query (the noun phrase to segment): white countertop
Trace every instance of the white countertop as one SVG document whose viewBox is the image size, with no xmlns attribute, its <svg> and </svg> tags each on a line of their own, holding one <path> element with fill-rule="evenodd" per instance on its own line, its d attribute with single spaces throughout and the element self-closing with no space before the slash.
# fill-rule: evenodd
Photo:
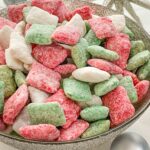
<svg viewBox="0 0 150 150">
<path fill-rule="evenodd" d="M 150 145 L 150 132 L 149 134 L 150 126 L 150 107 L 139 120 L 126 131 L 136 132 L 143 136 L 144 138 L 145 136 L 145 138 Z M 146 31 L 147 30 L 150 34 L 150 10 L 142 9 L 138 6 L 134 5 L 135 8 L 137 13 L 140 17 Z M 0 150 L 17 150 L 13 148 L 6 145 L 2 143 L 0 143 Z M 0 7 L 4 7 L 4 3 L 0 0 Z M 100 3 L 103 1 L 101 0 L 97 0 L 95 1 Z"/>
</svg>

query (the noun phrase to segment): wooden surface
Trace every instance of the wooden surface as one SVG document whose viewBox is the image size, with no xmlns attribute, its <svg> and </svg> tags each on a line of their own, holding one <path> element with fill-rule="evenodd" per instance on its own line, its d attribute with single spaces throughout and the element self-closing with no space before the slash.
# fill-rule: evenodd
<svg viewBox="0 0 150 150">
<path fill-rule="evenodd" d="M 145 113 L 134 125 L 130 127 L 127 131 L 136 132 L 143 136 L 149 143 L 150 145 L 150 135 L 149 131 L 150 127 L 150 107 Z M 138 6 L 134 5 L 133 6 L 135 9 L 137 13 L 140 17 L 142 22 L 145 29 L 146 30 L 150 33 L 150 10 L 142 9 Z M 6 145 L 2 143 L 0 143 L 0 150 L 17 150 L 13 148 Z M 0 8 L 5 6 L 3 2 L 1 1 L 3 0 L 0 0 Z M 95 0 L 96 3 L 98 3 L 102 4 L 103 2 L 103 0 Z M 108 150 L 105 145 L 103 149 L 104 150 Z"/>
</svg>

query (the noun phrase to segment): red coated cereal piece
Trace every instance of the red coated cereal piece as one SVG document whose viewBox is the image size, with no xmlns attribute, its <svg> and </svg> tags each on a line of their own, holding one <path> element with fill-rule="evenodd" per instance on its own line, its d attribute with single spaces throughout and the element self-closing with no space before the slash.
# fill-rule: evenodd
<svg viewBox="0 0 150 150">
<path fill-rule="evenodd" d="M 6 25 L 8 25 L 10 27 L 15 28 L 16 25 L 17 24 L 9 20 L 2 17 L 0 17 L 0 29 L 1 29 Z"/>
<path fill-rule="evenodd" d="M 90 59 L 89 61 L 88 59 L 88 64 L 93 67 L 97 68 L 101 70 L 103 70 L 112 74 L 121 74 L 123 71 L 120 67 L 112 63 L 102 59 Z"/>
<path fill-rule="evenodd" d="M 110 111 L 110 117 L 112 126 L 115 126 L 120 124 L 124 122 L 133 116 L 135 112 L 135 109 L 131 103 L 128 97 L 127 92 L 124 87 L 120 86 L 118 87 L 114 90 L 110 92 L 104 96 L 103 95 L 102 101 L 103 99 L 104 106 L 108 107 Z"/>
<path fill-rule="evenodd" d="M 65 65 L 60 65 L 55 68 L 54 70 L 59 73 L 63 76 L 65 76 L 71 74 L 77 67 L 73 64 L 63 64 Z"/>
<path fill-rule="evenodd" d="M 135 85 L 140 82 L 137 76 L 135 76 L 137 75 L 129 71 L 125 70 L 123 70 L 123 76 L 131 76 L 132 79 L 134 84 Z"/>
<path fill-rule="evenodd" d="M 15 119 L 19 114 L 23 108 L 24 108 L 28 101 L 28 89 L 26 84 L 23 84 L 23 85 L 19 87 L 17 91 L 7 100 L 4 106 L 3 119 L 6 124 L 11 125 L 14 123 Z"/>
<path fill-rule="evenodd" d="M 79 14 L 82 18 L 84 20 L 88 20 L 92 18 L 92 16 L 93 10 L 88 6 L 83 6 L 83 7 L 75 9 L 75 10 L 71 12 L 69 20 L 70 19 L 76 14 Z"/>
<path fill-rule="evenodd" d="M 34 87 L 47 92 L 50 93 L 55 93 L 58 89 L 60 87 L 60 83 L 58 82 L 62 79 L 61 78 L 60 74 L 46 67 L 39 63 L 35 62 L 32 65 L 32 67 L 26 79 L 28 84 Z"/>
<path fill-rule="evenodd" d="M 54 14 L 55 15 L 59 18 L 59 22 L 61 23 L 65 20 L 67 19 L 71 12 L 70 11 L 64 3 L 62 2 L 60 6 L 59 6 L 57 10 Z"/>
<path fill-rule="evenodd" d="M 111 19 L 104 17 L 100 17 L 98 18 L 93 18 L 89 20 L 88 21 L 89 25 L 90 23 L 91 28 L 95 33 L 98 39 L 99 37 L 99 39 L 108 38 L 114 36 L 117 32 L 117 31 L 114 25 L 113 24 Z"/>
<path fill-rule="evenodd" d="M 61 129 L 60 132 L 60 138 L 59 136 L 58 141 L 67 141 L 74 140 L 80 137 L 83 132 L 89 127 L 89 123 L 83 120 L 79 120 L 75 121 L 68 129 Z"/>
<path fill-rule="evenodd" d="M 2 117 L 0 117 L 0 131 L 4 131 L 6 128 L 6 124 L 4 122 Z"/>
<path fill-rule="evenodd" d="M 6 63 L 5 56 L 5 52 L 2 50 L 0 50 L 0 65 L 5 65 Z"/>
<path fill-rule="evenodd" d="M 54 43 L 54 44 L 47 46 L 38 45 L 33 49 L 32 54 L 37 61 L 41 63 L 45 66 L 49 68 L 54 68 L 56 67 L 64 61 L 67 57 L 67 50 L 61 46 Z"/>
<path fill-rule="evenodd" d="M 114 63 L 123 69 L 125 69 L 127 64 L 127 61 L 129 57 L 131 47 L 131 43 L 129 39 L 129 36 L 125 34 L 121 33 L 119 33 L 114 36 L 115 37 L 108 38 L 105 46 L 107 49 L 117 52 L 119 54 L 120 58 L 116 61 Z"/>
<path fill-rule="evenodd" d="M 8 16 L 10 20 L 16 23 L 21 22 L 19 21 L 23 20 L 23 8 L 27 6 L 26 4 L 21 4 L 17 5 L 9 5 L 8 8 Z"/>
<path fill-rule="evenodd" d="M 23 127 L 22 127 L 19 129 L 20 133 L 20 135 L 27 139 L 31 140 L 42 141 L 53 141 L 59 137 L 60 133 L 60 132 L 55 126 L 48 124 L 41 124 L 37 125 L 30 125 Z"/>
<path fill-rule="evenodd" d="M 81 33 L 78 27 L 77 27 L 70 25 L 64 25 L 66 26 L 61 26 L 56 29 L 52 35 L 52 37 L 55 41 L 66 44 L 70 45 L 74 45 L 79 41 L 81 34 Z"/>
<path fill-rule="evenodd" d="M 32 6 L 35 6 L 40 8 L 50 13 L 51 14 L 52 12 L 52 14 L 57 11 L 57 10 L 62 3 L 62 0 L 32 0 Z"/>
<path fill-rule="evenodd" d="M 66 119 L 66 123 L 63 127 L 63 128 L 67 128 L 75 121 L 76 121 L 79 116 L 80 112 L 80 106 L 78 105 L 70 99 L 66 97 L 63 90 L 61 89 L 59 90 L 53 95 L 46 100 L 46 102 L 57 102 L 61 105 L 64 110 L 65 115 Z"/>
<path fill-rule="evenodd" d="M 135 87 L 137 91 L 138 97 L 138 101 L 142 101 L 142 100 L 146 95 L 148 91 L 150 84 L 150 82 L 146 80 L 142 80 L 144 81 L 140 81 L 138 84 L 137 83 Z"/>
</svg>

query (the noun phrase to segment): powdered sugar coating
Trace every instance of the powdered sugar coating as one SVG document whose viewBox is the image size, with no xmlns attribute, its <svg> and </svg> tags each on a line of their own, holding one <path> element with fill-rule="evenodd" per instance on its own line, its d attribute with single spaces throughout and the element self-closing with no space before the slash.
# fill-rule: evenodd
<svg viewBox="0 0 150 150">
<path fill-rule="evenodd" d="M 22 126 L 19 130 L 21 135 L 22 136 L 27 139 L 31 140 L 42 141 L 52 141 L 58 138 L 60 134 L 60 132 L 55 126 L 48 124 L 41 124 L 37 125 L 30 125 L 23 127 Z"/>
<path fill-rule="evenodd" d="M 65 20 L 67 19 L 71 12 L 70 11 L 68 8 L 69 7 L 65 7 L 67 6 L 62 2 L 54 13 L 54 15 L 58 16 L 59 20 L 60 24 L 61 23 Z"/>
<path fill-rule="evenodd" d="M 20 113 L 23 108 L 24 108 L 28 101 L 28 92 L 27 85 L 23 84 L 6 102 L 4 106 L 3 119 L 6 124 L 11 125 L 14 123 L 15 119 Z"/>
<path fill-rule="evenodd" d="M 23 8 L 27 6 L 26 4 L 21 4 L 17 5 L 9 5 L 8 8 L 8 16 L 10 20 L 16 23 L 21 22 L 19 21 L 23 20 Z"/>
<path fill-rule="evenodd" d="M 66 124 L 64 125 L 63 126 L 64 129 L 68 128 L 74 121 L 76 121 L 79 116 L 80 112 L 80 106 L 78 105 L 70 99 L 66 97 L 63 90 L 61 89 L 59 90 L 53 95 L 46 100 L 46 102 L 58 102 L 64 110 L 65 115 L 66 119 Z"/>
<path fill-rule="evenodd" d="M 58 89 L 60 85 L 59 80 L 60 82 L 61 77 L 60 74 L 48 68 L 47 68 L 41 64 L 36 62 L 34 63 L 33 63 L 32 67 L 26 79 L 27 83 L 32 86 L 39 89 L 49 93 L 55 93 Z"/>
<path fill-rule="evenodd" d="M 73 18 L 71 17 L 75 15 L 75 14 L 79 14 L 82 18 L 83 20 L 87 20 L 92 18 L 92 14 L 93 10 L 88 6 L 82 6 L 84 7 L 77 8 L 71 12 L 69 18 Z"/>
<path fill-rule="evenodd" d="M 115 27 L 112 22 L 112 20 L 106 17 L 101 17 L 97 18 L 93 18 L 89 20 L 88 21 L 89 25 L 90 23 L 91 29 L 95 32 L 96 36 L 100 39 L 107 38 L 114 36 L 117 32 L 116 28 Z"/>
<path fill-rule="evenodd" d="M 142 100 L 146 95 L 148 91 L 150 84 L 150 82 L 146 80 L 142 80 L 144 81 L 139 81 L 141 82 L 137 83 L 135 87 L 138 95 L 138 100 L 139 102 L 142 101 Z"/>
<path fill-rule="evenodd" d="M 79 29 L 76 27 L 70 25 L 68 26 L 61 26 L 56 29 L 52 36 L 53 39 L 58 42 L 63 43 L 70 45 L 74 45 L 78 42 L 81 35 Z"/>
<path fill-rule="evenodd" d="M 123 76 L 131 76 L 132 79 L 134 84 L 135 85 L 140 82 L 137 76 L 135 76 L 137 75 L 127 70 L 123 70 Z"/>
<path fill-rule="evenodd" d="M 73 64 L 63 64 L 65 65 L 61 65 L 57 66 L 54 70 L 59 73 L 63 76 L 65 76 L 69 75 L 75 70 L 76 70 L 77 67 Z"/>
<path fill-rule="evenodd" d="M 32 6 L 35 6 L 40 8 L 50 13 L 51 14 L 52 14 L 57 11 L 57 10 L 61 4 L 62 2 L 62 0 L 41 0 L 43 1 L 35 0 L 31 0 Z"/>
<path fill-rule="evenodd" d="M 55 44 L 52 44 L 48 46 L 44 46 L 38 45 L 32 50 L 32 54 L 37 61 L 41 63 L 45 66 L 49 68 L 54 68 L 56 67 L 64 61 L 67 57 L 67 50 L 64 48 L 54 43 Z"/>
<path fill-rule="evenodd" d="M 83 132 L 89 127 L 89 123 L 83 120 L 79 120 L 75 121 L 68 129 L 61 129 L 60 132 L 60 138 L 59 136 L 58 141 L 67 141 L 74 140 L 80 137 Z"/>
<path fill-rule="evenodd" d="M 1 29 L 6 25 L 12 28 L 15 28 L 16 25 L 17 24 L 9 20 L 2 17 L 0 17 L 0 29 Z"/>
<path fill-rule="evenodd" d="M 126 68 L 128 58 L 129 58 L 131 46 L 131 43 L 128 36 L 126 34 L 120 33 L 118 35 L 117 33 L 114 37 L 108 38 L 106 43 L 105 46 L 107 49 L 117 52 L 120 57 L 118 57 L 120 58 L 116 61 L 113 62 L 121 68 L 124 69 Z"/>
<path fill-rule="evenodd" d="M 126 121 L 132 117 L 133 117 L 134 113 L 135 113 L 135 109 L 133 105 L 131 103 L 128 97 L 127 92 L 124 87 L 120 86 L 117 87 L 117 88 L 104 96 L 103 97 L 102 99 L 105 106 L 109 108 L 110 112 L 110 116 L 111 124 L 113 124 L 115 126 L 120 124 Z"/>
<path fill-rule="evenodd" d="M 123 71 L 120 67 L 110 62 L 106 61 L 102 59 L 89 59 L 88 62 L 89 65 L 96 68 L 103 70 L 112 74 L 121 74 Z"/>
</svg>

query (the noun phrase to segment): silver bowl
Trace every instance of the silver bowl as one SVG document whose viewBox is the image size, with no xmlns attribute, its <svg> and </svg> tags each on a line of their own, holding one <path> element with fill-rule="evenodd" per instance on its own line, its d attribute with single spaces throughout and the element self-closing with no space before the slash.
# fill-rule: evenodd
<svg viewBox="0 0 150 150">
<path fill-rule="evenodd" d="M 143 99 L 142 103 L 136 104 L 136 112 L 134 116 L 130 119 L 119 126 L 116 127 L 103 134 L 95 136 L 89 138 L 74 140 L 76 141 L 62 142 L 43 142 L 31 141 L 5 134 L 1 132 L 0 133 L 0 141 L 4 143 L 12 146 L 21 150 L 97 150 L 101 148 L 104 144 L 107 146 L 112 143 L 110 142 L 114 139 L 125 130 L 135 122 L 145 111 L 149 106 L 150 102 L 150 89 L 149 89 L 148 93 L 144 100 Z M 65 2 L 69 7 L 73 9 L 77 7 L 80 7 L 84 5 L 88 5 L 92 7 L 96 12 L 97 15 L 102 16 L 117 14 L 116 12 L 103 6 L 86 2 L 82 0 L 65 0 Z M 135 34 L 135 38 L 137 39 L 141 39 L 145 42 L 146 48 L 150 50 L 150 36 L 146 33 L 142 27 L 140 27 L 134 22 L 130 19 L 126 17 L 127 25 Z M 0 11 L 0 16 L 7 17 L 7 9 L 4 9 Z"/>
</svg>

